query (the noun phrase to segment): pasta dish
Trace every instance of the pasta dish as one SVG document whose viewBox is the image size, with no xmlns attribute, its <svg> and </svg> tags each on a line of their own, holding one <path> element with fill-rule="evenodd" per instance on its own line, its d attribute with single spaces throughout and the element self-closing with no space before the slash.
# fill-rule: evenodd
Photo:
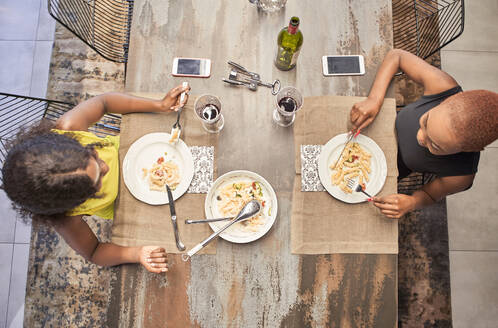
<svg viewBox="0 0 498 328">
<path fill-rule="evenodd" d="M 220 214 L 226 217 L 235 217 L 244 206 L 250 201 L 254 199 L 260 201 L 260 202 L 264 210 L 265 202 L 262 188 L 259 182 L 238 182 L 224 186 L 217 197 L 217 206 Z M 239 223 L 244 229 L 244 230 L 256 232 L 265 222 L 265 217 L 262 210 L 259 214 L 245 221 Z"/>
<path fill-rule="evenodd" d="M 172 161 L 165 161 L 164 157 L 159 157 L 156 162 L 153 163 L 152 168 L 148 169 L 146 168 L 142 168 L 143 174 L 143 178 L 146 178 L 148 176 L 149 189 L 152 191 L 161 191 L 166 192 L 166 184 L 173 190 L 177 187 L 180 182 L 180 174 L 178 165 Z"/>
<path fill-rule="evenodd" d="M 347 145 L 343 152 L 343 154 L 335 166 L 331 165 L 330 167 L 333 171 L 331 178 L 332 180 L 332 184 L 337 186 L 344 192 L 349 194 L 353 192 L 347 185 L 348 179 L 357 180 L 360 185 L 364 186 L 365 182 L 369 182 L 369 173 L 371 173 L 370 163 L 371 161 L 371 154 L 364 150 L 358 143 L 354 142 Z"/>
</svg>

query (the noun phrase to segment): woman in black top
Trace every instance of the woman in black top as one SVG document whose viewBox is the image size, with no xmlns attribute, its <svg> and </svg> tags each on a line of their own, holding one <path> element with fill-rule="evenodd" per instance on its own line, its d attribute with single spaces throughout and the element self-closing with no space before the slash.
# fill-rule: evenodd
<svg viewBox="0 0 498 328">
<path fill-rule="evenodd" d="M 386 56 L 378 72 L 368 98 L 354 105 L 351 111 L 351 121 L 355 129 L 363 129 L 373 121 L 379 111 L 389 84 L 395 73 L 401 70 L 410 78 L 424 87 L 424 94 L 420 99 L 401 110 L 396 119 L 396 127 L 398 146 L 398 160 L 399 178 L 403 178 L 411 172 L 426 172 L 436 174 L 437 178 L 411 195 L 395 194 L 382 197 L 373 197 L 373 203 L 389 218 L 399 218 L 408 212 L 431 204 L 447 196 L 470 188 L 477 170 L 480 150 L 498 138 L 498 94 L 489 91 L 479 90 L 463 92 L 454 79 L 446 73 L 430 65 L 421 59 L 403 50 L 391 50 Z"/>
</svg>

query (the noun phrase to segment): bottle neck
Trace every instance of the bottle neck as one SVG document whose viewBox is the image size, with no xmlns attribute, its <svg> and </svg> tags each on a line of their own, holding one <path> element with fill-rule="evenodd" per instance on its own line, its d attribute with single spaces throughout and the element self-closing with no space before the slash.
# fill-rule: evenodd
<svg viewBox="0 0 498 328">
<path fill-rule="evenodd" d="M 298 27 L 298 25 L 294 26 L 294 25 L 291 24 L 293 23 L 289 23 L 288 30 L 287 28 L 288 32 L 288 33 L 293 34 L 297 33 Z"/>
</svg>

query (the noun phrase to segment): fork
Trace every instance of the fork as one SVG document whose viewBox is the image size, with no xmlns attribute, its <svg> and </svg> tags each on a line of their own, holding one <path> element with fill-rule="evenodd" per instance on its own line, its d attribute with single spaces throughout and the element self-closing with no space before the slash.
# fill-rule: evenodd
<svg viewBox="0 0 498 328">
<path fill-rule="evenodd" d="M 185 224 L 190 224 L 205 223 L 223 221 L 230 220 L 234 218 L 235 217 L 226 217 L 224 218 L 206 219 L 201 220 L 197 220 L 187 219 L 185 220 Z"/>
<path fill-rule="evenodd" d="M 354 130 L 349 131 L 347 135 L 347 139 L 341 152 L 335 163 L 333 168 L 331 169 L 335 169 L 335 168 L 339 162 L 348 144 L 360 134 L 361 130 L 362 129 L 358 129 L 355 133 Z"/>
<path fill-rule="evenodd" d="M 362 185 L 360 184 L 356 181 L 352 179 L 348 178 L 347 181 L 347 187 L 356 192 L 361 192 L 363 193 L 370 198 L 374 198 L 366 192 L 365 191 Z"/>
<path fill-rule="evenodd" d="M 182 128 L 180 122 L 179 123 L 181 113 L 184 106 L 183 105 L 178 109 L 177 114 L 177 119 L 172 128 L 171 133 L 171 137 L 169 141 L 170 144 L 174 144 L 179 140 Z M 187 92 L 182 92 L 180 96 L 180 104 L 184 101 L 186 93 Z M 182 86 L 184 87 L 184 88 L 188 86 L 188 82 L 183 82 Z"/>
<path fill-rule="evenodd" d="M 177 128 L 181 130 L 181 125 L 179 121 L 181 112 L 183 108 L 183 106 L 182 106 L 178 109 L 177 114 L 177 119 L 174 125 L 173 124 L 173 129 Z M 180 96 L 180 104 L 184 101 L 186 93 L 187 92 L 182 92 Z M 182 85 L 183 89 L 184 88 L 188 86 L 188 82 L 183 82 Z"/>
</svg>

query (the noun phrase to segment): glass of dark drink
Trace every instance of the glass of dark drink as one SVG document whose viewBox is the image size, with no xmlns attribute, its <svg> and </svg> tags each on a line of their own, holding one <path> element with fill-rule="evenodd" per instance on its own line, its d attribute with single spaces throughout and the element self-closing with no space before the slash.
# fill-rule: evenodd
<svg viewBox="0 0 498 328">
<path fill-rule="evenodd" d="M 194 105 L 194 109 L 197 116 L 201 121 L 204 129 L 210 133 L 217 133 L 223 128 L 224 124 L 224 119 L 221 113 L 221 103 L 219 99 L 215 96 L 206 94 L 201 96 L 197 98 Z"/>
<path fill-rule="evenodd" d="M 273 112 L 273 120 L 279 125 L 285 127 L 292 125 L 295 119 L 295 115 L 298 110 L 302 107 L 303 103 L 303 98 L 300 92 L 296 88 L 292 87 L 285 87 L 278 92 L 276 96 L 276 107 Z"/>
</svg>

